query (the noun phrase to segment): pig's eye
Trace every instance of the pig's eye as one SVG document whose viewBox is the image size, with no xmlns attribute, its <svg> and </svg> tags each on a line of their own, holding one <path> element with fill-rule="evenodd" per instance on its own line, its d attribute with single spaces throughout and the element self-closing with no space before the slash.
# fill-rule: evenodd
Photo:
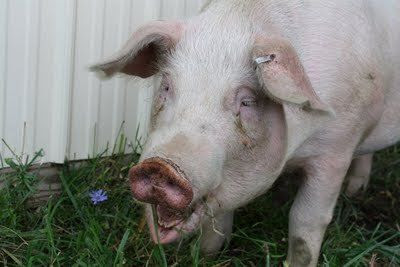
<svg viewBox="0 0 400 267">
<path fill-rule="evenodd" d="M 240 110 L 242 109 L 246 109 L 248 108 L 257 106 L 257 101 L 255 93 L 249 88 L 247 87 L 243 87 L 239 89 L 236 96 L 236 107 L 238 112 L 242 111 Z"/>
<path fill-rule="evenodd" d="M 170 89 L 170 85 L 168 80 L 164 79 L 161 84 L 161 91 L 168 92 Z"/>
<path fill-rule="evenodd" d="M 170 92 L 171 90 L 171 85 L 170 78 L 168 74 L 163 74 L 161 82 L 161 86 L 160 87 L 161 93 L 163 93 Z"/>
<path fill-rule="evenodd" d="M 251 98 L 248 98 L 241 100 L 241 107 L 246 107 L 255 106 L 257 103 L 255 99 Z"/>
<path fill-rule="evenodd" d="M 241 120 L 245 121 L 249 121 L 256 116 L 259 104 L 259 100 L 256 93 L 250 88 L 248 87 L 242 87 L 238 89 L 236 97 L 236 114 L 239 115 Z"/>
</svg>

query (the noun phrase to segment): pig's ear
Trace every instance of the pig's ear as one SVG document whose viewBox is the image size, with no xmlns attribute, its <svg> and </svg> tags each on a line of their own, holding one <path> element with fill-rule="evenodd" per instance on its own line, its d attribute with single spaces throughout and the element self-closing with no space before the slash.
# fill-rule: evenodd
<svg viewBox="0 0 400 267">
<path fill-rule="evenodd" d="M 282 104 L 285 119 L 286 135 L 285 139 L 286 145 L 284 154 L 286 158 L 289 158 L 299 145 L 305 141 L 327 121 L 334 118 L 335 114 L 328 105 L 321 100 L 315 92 L 295 50 L 289 42 L 280 38 L 270 38 L 260 37 L 256 39 L 253 51 L 253 59 L 256 65 L 257 73 L 260 83 L 268 96 L 276 102 Z"/>
<path fill-rule="evenodd" d="M 255 63 L 259 80 L 264 90 L 271 99 L 282 104 L 290 104 L 299 106 L 305 110 L 315 110 L 330 113 L 330 108 L 324 103 L 320 99 L 315 92 L 295 50 L 289 42 L 280 38 L 274 38 L 256 37 L 255 44 L 252 55 Z"/>
<path fill-rule="evenodd" d="M 90 70 L 97 72 L 103 77 L 108 78 L 117 73 L 121 73 L 146 78 L 151 76 L 157 73 L 159 64 L 165 58 L 166 54 L 174 48 L 180 39 L 184 31 L 184 23 L 179 21 L 155 21 L 139 28 L 119 51 L 111 57 L 103 62 L 101 62 L 90 67 Z"/>
</svg>

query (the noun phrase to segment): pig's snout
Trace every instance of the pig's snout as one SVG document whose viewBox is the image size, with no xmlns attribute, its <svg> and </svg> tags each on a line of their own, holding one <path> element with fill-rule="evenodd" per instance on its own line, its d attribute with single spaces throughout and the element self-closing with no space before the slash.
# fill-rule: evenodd
<svg viewBox="0 0 400 267">
<path fill-rule="evenodd" d="M 183 210 L 187 208 L 191 202 L 193 197 L 193 191 L 191 185 L 178 165 L 169 160 L 157 157 L 153 157 L 145 160 L 139 164 L 130 169 L 129 174 L 131 189 L 133 195 L 137 200 L 148 203 L 154 204 L 176 210 Z"/>
</svg>

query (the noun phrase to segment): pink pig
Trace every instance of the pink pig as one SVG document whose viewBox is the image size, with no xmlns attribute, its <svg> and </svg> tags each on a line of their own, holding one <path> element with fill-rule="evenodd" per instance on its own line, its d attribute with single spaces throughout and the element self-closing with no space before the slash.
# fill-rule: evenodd
<svg viewBox="0 0 400 267">
<path fill-rule="evenodd" d="M 218 250 L 231 233 L 234 211 L 268 190 L 284 169 L 302 168 L 306 176 L 290 211 L 288 265 L 293 266 L 316 266 L 325 230 L 331 220 L 333 211 L 345 177 L 349 179 L 348 194 L 353 194 L 367 185 L 373 152 L 391 145 L 400 140 L 400 2 L 369 0 L 338 1 L 286 0 L 215 0 L 208 3 L 199 15 L 186 21 L 154 21 L 138 29 L 122 49 L 107 61 L 93 66 L 92 70 L 100 72 L 107 77 L 120 73 L 145 78 L 155 75 L 162 77 L 160 86 L 154 97 L 150 133 L 139 164 L 130 170 L 131 189 L 135 198 L 146 203 L 146 212 L 152 238 L 155 242 L 169 243 L 202 228 L 202 248 L 205 253 L 212 253 Z M 154 205 L 158 215 L 157 235 L 150 203 Z"/>
</svg>

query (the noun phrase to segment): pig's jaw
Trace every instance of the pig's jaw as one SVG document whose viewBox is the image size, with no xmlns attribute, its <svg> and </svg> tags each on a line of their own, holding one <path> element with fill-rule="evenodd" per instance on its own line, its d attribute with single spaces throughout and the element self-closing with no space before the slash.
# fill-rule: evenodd
<svg viewBox="0 0 400 267">
<path fill-rule="evenodd" d="M 174 242 L 180 239 L 183 234 L 189 234 L 193 232 L 199 228 L 203 217 L 205 213 L 205 208 L 203 204 L 196 204 L 194 209 L 190 216 L 186 218 L 182 217 L 183 218 L 176 217 L 166 221 L 160 218 L 164 215 L 163 208 L 157 206 L 155 209 L 157 213 L 158 220 L 156 223 L 151 212 L 147 212 L 147 220 L 150 230 L 151 237 L 154 243 L 166 244 Z"/>
</svg>

